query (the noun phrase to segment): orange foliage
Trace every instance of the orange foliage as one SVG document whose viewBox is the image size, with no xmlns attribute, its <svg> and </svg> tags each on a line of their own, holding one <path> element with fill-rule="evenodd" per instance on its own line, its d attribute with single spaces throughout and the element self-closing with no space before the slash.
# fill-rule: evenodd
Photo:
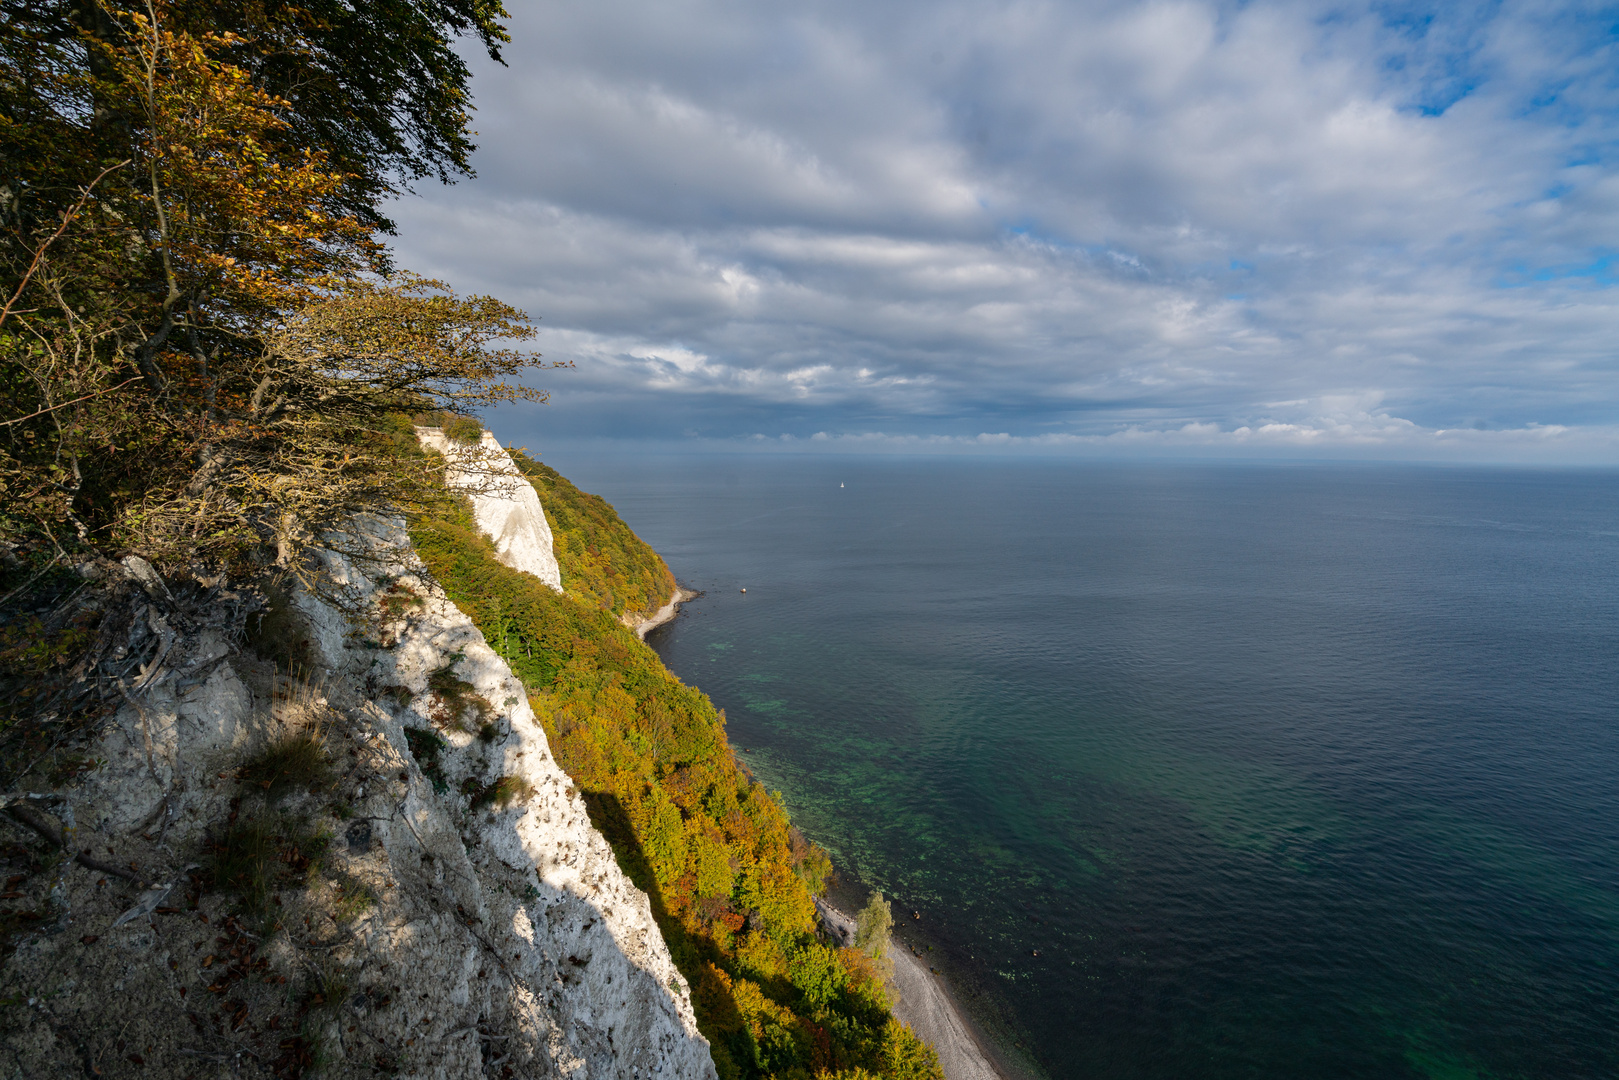
<svg viewBox="0 0 1619 1080">
<path fill-rule="evenodd" d="M 557 594 L 534 579 L 500 564 L 461 506 L 412 524 L 416 549 L 450 595 L 481 627 L 497 615 L 521 643 L 509 653 L 558 762 L 582 789 L 594 821 L 612 844 L 622 867 L 648 895 L 673 957 L 694 988 L 699 1026 L 708 1037 L 722 1078 L 809 1076 L 810 1072 L 860 1067 L 901 1080 L 939 1080 L 938 1073 L 911 1068 L 928 1058 L 891 1052 L 915 1036 L 892 1028 L 886 999 L 862 953 L 832 949 L 818 941 L 812 892 L 820 890 L 830 865 L 825 854 L 794 831 L 780 802 L 740 767 L 725 740 L 723 716 L 703 694 L 683 684 L 609 612 L 585 598 Z"/>
</svg>

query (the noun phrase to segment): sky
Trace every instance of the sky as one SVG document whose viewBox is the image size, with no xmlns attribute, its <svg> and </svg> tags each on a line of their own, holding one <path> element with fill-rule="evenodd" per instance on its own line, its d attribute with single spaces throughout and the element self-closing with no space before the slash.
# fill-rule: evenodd
<svg viewBox="0 0 1619 1080">
<path fill-rule="evenodd" d="M 534 378 L 554 395 L 547 406 L 505 406 L 491 419 L 499 435 L 535 446 L 593 440 L 780 451 L 894 451 L 1619 463 L 1619 5 L 1330 3 L 612 0 L 573 4 L 511 1 L 506 67 L 473 57 L 477 178 L 418 190 L 395 207 L 399 264 L 519 305 L 539 320 L 544 358 L 576 365 Z"/>
</svg>

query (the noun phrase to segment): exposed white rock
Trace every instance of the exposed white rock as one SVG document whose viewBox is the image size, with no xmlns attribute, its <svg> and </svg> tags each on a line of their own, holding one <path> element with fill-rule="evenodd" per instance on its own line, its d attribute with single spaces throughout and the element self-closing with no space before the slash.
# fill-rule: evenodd
<svg viewBox="0 0 1619 1080">
<path fill-rule="evenodd" d="M 558 591 L 562 591 L 559 567 L 554 556 L 553 538 L 537 492 L 490 431 L 484 431 L 476 448 L 454 442 L 436 427 L 417 427 L 416 431 L 423 446 L 444 455 L 450 464 L 445 475 L 448 486 L 466 492 L 472 502 L 475 519 L 481 531 L 494 542 L 498 559 L 507 565 L 533 574 Z M 648 632 L 676 618 L 680 605 L 698 594 L 676 587 L 667 602 L 654 613 L 628 612 L 619 621 L 644 640 Z"/>
<path fill-rule="evenodd" d="M 206 1075 L 269 1075 L 275 1055 L 299 1053 L 292 1035 L 318 1043 L 326 1076 L 372 1076 L 374 1066 L 403 1077 L 567 1076 L 571 1080 L 711 1080 L 716 1075 L 706 1040 L 698 1033 L 690 996 L 653 919 L 648 898 L 625 877 L 566 774 L 557 766 L 521 685 L 471 622 L 424 576 L 397 520 L 361 522 L 355 537 L 376 559 L 332 556 L 328 568 L 352 611 L 376 610 L 379 592 L 411 598 L 393 622 L 356 622 L 309 593 L 294 598 L 317 669 L 314 683 L 290 693 L 268 663 L 234 654 L 209 630 L 178 632 L 142 691 L 131 694 L 94 752 L 106 764 L 48 797 L 75 850 L 140 870 L 141 881 L 127 883 L 67 861 L 52 894 L 58 924 L 23 940 L 2 971 L 8 986 L 30 1004 L 0 1036 L 0 1065 L 24 1067 L 21 1075 L 70 1075 L 113 1041 L 165 1076 L 206 1067 Z M 264 939 L 231 927 L 229 894 L 198 890 L 184 872 L 203 861 L 238 812 L 304 821 L 334 837 L 317 874 L 305 884 L 277 885 L 275 932 Z M 333 766 L 331 782 L 259 810 L 261 796 L 235 779 L 235 768 L 275 733 L 301 726 L 322 730 Z M 489 706 L 456 725 L 457 704 L 429 688 L 430 675 L 448 669 Z M 409 731 L 441 733 L 447 744 L 427 770 L 411 751 Z M 518 791 L 512 802 L 474 809 L 472 793 L 505 777 Z M 153 911 L 128 916 L 154 883 L 178 882 Z M 373 900 L 359 915 L 338 905 L 362 886 Z M 343 987 L 337 1001 L 312 998 L 315 987 Z"/>
<path fill-rule="evenodd" d="M 556 591 L 562 591 L 560 570 L 554 552 L 552 534 L 537 493 L 492 433 L 484 431 L 478 444 L 470 446 L 454 442 L 438 427 L 418 427 L 417 434 L 422 445 L 447 457 L 446 485 L 468 494 L 479 529 L 493 540 L 498 559 L 508 566 L 534 575 Z"/>
<path fill-rule="evenodd" d="M 689 994 L 653 919 L 648 898 L 625 877 L 604 837 L 591 825 L 583 800 L 554 759 L 520 682 L 472 623 L 424 576 L 398 522 L 376 523 L 372 534 L 381 549 L 393 548 L 398 570 L 386 584 L 416 593 L 424 602 L 389 628 L 394 636 L 387 649 L 365 649 L 347 635 L 340 652 L 320 657 L 334 671 L 347 672 L 350 687 L 362 680 L 409 689 L 410 705 L 390 709 L 375 701 L 359 704 L 402 761 L 411 761 L 404 728 L 430 730 L 444 703 L 429 692 L 428 677 L 447 666 L 492 708 L 493 732 L 448 731 L 440 763 L 446 793 L 437 795 L 419 767 L 411 768 L 412 782 L 396 811 L 411 838 L 434 857 L 435 875 L 427 886 L 461 898 L 462 907 L 484 919 L 506 972 L 528 995 L 529 1008 L 548 1019 L 552 1051 L 589 1069 L 578 1077 L 644 1077 L 649 1069 L 680 1077 L 714 1077 L 707 1041 L 698 1032 Z M 452 795 L 470 783 L 486 785 L 510 777 L 528 792 L 506 808 L 469 809 L 470 797 Z M 324 646 L 345 637 L 346 622 L 335 609 L 306 596 L 302 605 Z M 333 557 L 332 578 L 349 584 L 356 596 L 376 594 L 381 584 L 345 558 Z"/>
</svg>

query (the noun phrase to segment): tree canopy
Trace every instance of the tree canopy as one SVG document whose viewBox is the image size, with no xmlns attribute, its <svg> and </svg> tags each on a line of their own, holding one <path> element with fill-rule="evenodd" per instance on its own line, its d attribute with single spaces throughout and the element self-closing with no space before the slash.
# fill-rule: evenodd
<svg viewBox="0 0 1619 1080">
<path fill-rule="evenodd" d="M 379 202 L 411 179 L 468 172 L 467 68 L 450 46 L 455 34 L 473 34 L 495 55 L 505 37 L 498 2 L 286 5 L 153 0 L 125 7 L 106 0 L 0 6 L 0 408 L 0 543 L 64 553 L 63 540 L 133 548 L 169 562 L 226 556 L 248 544 L 315 536 L 337 513 L 408 497 L 408 480 L 368 446 L 387 435 L 386 414 L 425 408 L 458 409 L 544 395 L 519 378 L 534 356 L 494 345 L 533 335 L 525 314 L 488 297 L 458 297 L 435 282 L 390 272 Z"/>
<path fill-rule="evenodd" d="M 473 36 L 496 62 L 508 36 L 500 20 L 507 16 L 499 0 L 402 0 L 356 4 L 325 0 L 290 3 L 275 0 L 173 0 L 163 3 L 117 5 L 95 0 L 3 0 L 0 4 L 0 48 L 24 70 L 42 62 L 60 70 L 82 67 L 97 76 L 109 75 L 107 55 L 125 48 L 131 14 L 140 13 L 194 38 L 213 37 L 226 44 L 219 58 L 246 74 L 258 88 L 284 102 L 289 139 L 319 153 L 350 181 L 334 198 L 347 214 L 376 227 L 390 228 L 380 208 L 384 200 L 417 179 L 432 176 L 443 182 L 471 173 L 469 70 L 453 46 L 457 37 Z M 116 143 L 119 136 L 115 107 L 99 105 L 98 141 Z"/>
</svg>

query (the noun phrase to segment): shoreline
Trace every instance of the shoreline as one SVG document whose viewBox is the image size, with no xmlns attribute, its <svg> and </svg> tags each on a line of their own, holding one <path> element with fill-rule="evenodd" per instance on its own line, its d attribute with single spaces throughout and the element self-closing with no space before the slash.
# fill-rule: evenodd
<svg viewBox="0 0 1619 1080">
<path fill-rule="evenodd" d="M 1021 1074 L 1007 1068 L 1001 1054 L 960 1005 L 942 975 L 936 974 L 897 939 L 893 939 L 889 950 L 896 970 L 891 984 L 899 997 L 892 1007 L 893 1014 L 936 1049 L 947 1080 L 1021 1080 Z M 855 919 L 818 896 L 814 901 L 823 926 L 842 944 L 853 945 Z"/>
<path fill-rule="evenodd" d="M 673 620 L 678 614 L 680 605 L 701 595 L 697 592 L 684 589 L 678 586 L 667 603 L 651 615 L 632 623 L 628 618 L 622 620 L 642 641 L 650 631 Z"/>
<path fill-rule="evenodd" d="M 954 992 L 944 973 L 934 970 L 897 934 L 902 928 L 914 935 L 914 929 L 896 923 L 890 949 L 895 971 L 887 987 L 896 999 L 891 1012 L 937 1051 L 946 1080 L 1043 1080 L 1045 1075 L 1024 1062 L 1010 1049 L 1001 1047 L 970 1014 Z M 622 620 L 643 642 L 649 632 L 676 619 L 681 605 L 704 594 L 677 586 L 669 601 L 652 615 L 637 622 Z M 855 931 L 855 920 L 827 899 L 812 897 L 822 929 L 841 944 L 852 945 Z M 853 902 L 855 896 L 839 895 L 840 902 Z M 851 884 L 835 872 L 833 878 Z"/>
</svg>

